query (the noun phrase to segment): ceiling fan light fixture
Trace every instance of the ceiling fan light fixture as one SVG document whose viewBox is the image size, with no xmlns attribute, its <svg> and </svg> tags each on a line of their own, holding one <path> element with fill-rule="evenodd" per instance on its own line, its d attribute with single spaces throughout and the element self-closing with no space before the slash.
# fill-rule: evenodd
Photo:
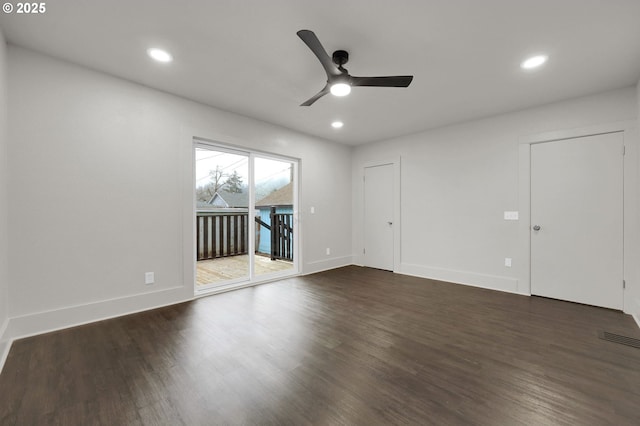
<svg viewBox="0 0 640 426">
<path fill-rule="evenodd" d="M 331 123 L 331 126 L 336 129 L 339 129 L 343 127 L 344 123 L 341 121 L 335 121 Z"/>
<path fill-rule="evenodd" d="M 340 82 L 342 83 L 337 83 L 332 85 L 330 89 L 330 91 L 334 96 L 338 96 L 340 97 L 348 95 L 351 91 L 351 87 L 349 84 Z"/>
</svg>

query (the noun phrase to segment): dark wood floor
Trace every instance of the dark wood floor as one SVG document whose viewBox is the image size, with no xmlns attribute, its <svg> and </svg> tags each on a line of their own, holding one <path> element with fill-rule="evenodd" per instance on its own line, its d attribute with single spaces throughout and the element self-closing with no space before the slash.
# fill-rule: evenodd
<svg viewBox="0 0 640 426">
<path fill-rule="evenodd" d="M 319 424 L 437 424 L 538 425 L 555 424 L 640 425 L 640 349 L 600 340 L 597 335 L 600 329 L 640 339 L 640 332 L 630 317 L 614 311 L 534 297 L 521 296 L 403 276 L 366 268 L 349 267 L 305 277 L 301 277 L 204 298 L 196 301 L 16 341 L 0 377 L 0 425 L 92 425 Z"/>
</svg>

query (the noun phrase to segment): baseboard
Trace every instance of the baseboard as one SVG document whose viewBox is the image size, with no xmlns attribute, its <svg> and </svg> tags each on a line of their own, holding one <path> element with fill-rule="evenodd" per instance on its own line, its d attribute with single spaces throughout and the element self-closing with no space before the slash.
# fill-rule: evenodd
<svg viewBox="0 0 640 426">
<path fill-rule="evenodd" d="M 0 374 L 1 372 L 9 352 L 11 346 L 12 340 L 8 338 L 5 334 L 9 324 L 9 320 L 7 317 L 0 328 Z"/>
<path fill-rule="evenodd" d="M 9 322 L 9 318 L 6 318 L 0 327 L 0 342 L 4 342 L 6 340 L 5 337 L 5 333 L 8 327 Z"/>
<path fill-rule="evenodd" d="M 184 302 L 193 299 L 193 295 L 188 296 L 184 287 L 176 287 L 155 292 L 134 295 L 69 307 L 10 318 L 4 338 L 8 341 L 32 336 L 103 320 Z"/>
<path fill-rule="evenodd" d="M 303 270 L 301 275 L 306 275 L 338 268 L 351 265 L 353 264 L 353 256 L 344 256 L 342 257 L 338 257 L 326 259 L 310 262 L 304 264 Z"/>
<path fill-rule="evenodd" d="M 12 341 L 3 341 L 1 342 L 0 343 L 0 373 L 1 373 L 9 353 L 11 347 Z"/>
<path fill-rule="evenodd" d="M 424 278 L 483 288 L 524 295 L 528 295 L 528 293 L 518 292 L 518 280 L 510 277 L 498 276 L 446 269 L 412 264 L 402 263 L 397 273 Z"/>
</svg>

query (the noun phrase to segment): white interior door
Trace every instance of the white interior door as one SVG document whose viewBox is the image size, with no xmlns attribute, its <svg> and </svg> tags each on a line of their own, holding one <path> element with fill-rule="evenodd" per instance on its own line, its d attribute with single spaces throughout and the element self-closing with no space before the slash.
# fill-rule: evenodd
<svg viewBox="0 0 640 426">
<path fill-rule="evenodd" d="M 393 164 L 386 164 L 364 168 L 364 266 L 388 270 L 392 271 L 394 266 L 394 184 L 393 179 L 394 175 Z"/>
<path fill-rule="evenodd" d="M 623 301 L 623 133 L 611 133 L 531 145 L 531 284 L 532 294 L 615 309 L 622 309 Z"/>
</svg>

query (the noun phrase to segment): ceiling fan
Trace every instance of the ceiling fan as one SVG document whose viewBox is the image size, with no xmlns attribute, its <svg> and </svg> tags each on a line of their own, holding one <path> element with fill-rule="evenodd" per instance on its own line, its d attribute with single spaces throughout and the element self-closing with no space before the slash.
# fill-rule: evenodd
<svg viewBox="0 0 640 426">
<path fill-rule="evenodd" d="M 393 76 L 371 77 L 361 77 L 351 76 L 343 66 L 348 62 L 348 52 L 341 50 L 336 50 L 330 58 L 314 32 L 307 30 L 301 30 L 296 33 L 311 50 L 319 60 L 327 75 L 327 82 L 324 88 L 319 92 L 308 100 L 301 104 L 301 106 L 310 106 L 320 98 L 326 94 L 331 93 L 337 96 L 344 96 L 350 93 L 351 87 L 358 86 L 383 87 L 408 87 L 414 76 Z"/>
</svg>

